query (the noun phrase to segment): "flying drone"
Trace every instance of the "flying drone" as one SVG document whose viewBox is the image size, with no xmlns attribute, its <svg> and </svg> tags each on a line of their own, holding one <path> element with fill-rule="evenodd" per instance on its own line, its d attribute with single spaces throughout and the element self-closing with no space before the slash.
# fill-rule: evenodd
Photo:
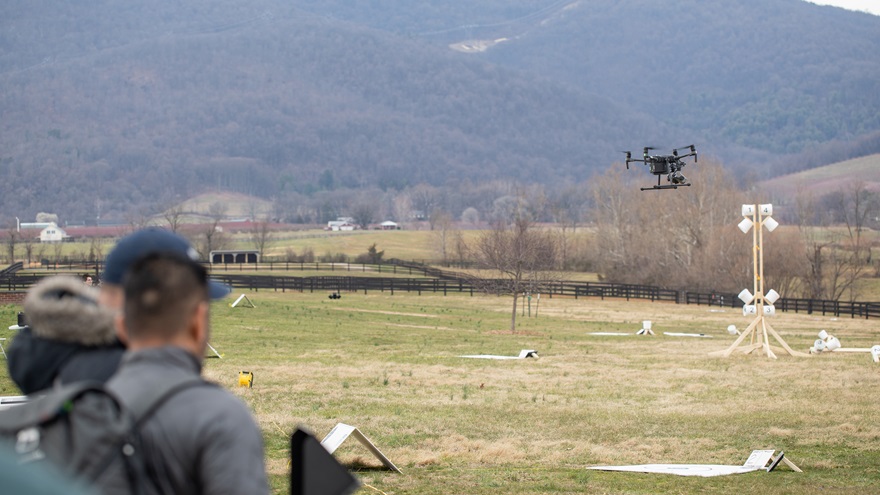
<svg viewBox="0 0 880 495">
<path fill-rule="evenodd" d="M 673 149 L 671 155 L 652 155 L 648 152 L 656 148 L 646 146 L 643 150 L 643 159 L 633 159 L 631 152 L 626 151 L 626 166 L 628 170 L 630 162 L 644 162 L 649 168 L 650 172 L 658 177 L 658 181 L 656 185 L 641 188 L 642 191 L 656 189 L 676 189 L 679 187 L 691 185 L 681 171 L 685 164 L 682 160 L 689 157 L 693 157 L 696 164 L 697 160 L 697 152 L 694 144 L 684 147 Z M 661 176 L 665 175 L 669 184 L 661 185 Z M 679 155 L 679 150 L 691 150 L 688 153 Z"/>
</svg>

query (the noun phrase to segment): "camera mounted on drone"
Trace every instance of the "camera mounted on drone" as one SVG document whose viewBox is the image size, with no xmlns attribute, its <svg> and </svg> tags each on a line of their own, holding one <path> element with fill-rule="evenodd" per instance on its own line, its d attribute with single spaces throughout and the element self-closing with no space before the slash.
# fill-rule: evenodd
<svg viewBox="0 0 880 495">
<path fill-rule="evenodd" d="M 658 177 L 656 186 L 640 188 L 643 191 L 657 189 L 676 189 L 680 187 L 691 185 L 681 171 L 685 164 L 683 160 L 690 157 L 694 157 L 694 163 L 697 163 L 697 152 L 694 144 L 687 146 L 673 149 L 671 155 L 652 155 L 648 152 L 656 148 L 646 146 L 643 150 L 643 159 L 632 158 L 632 153 L 629 151 L 625 151 L 626 157 L 626 166 L 628 170 L 630 162 L 642 162 L 649 167 L 649 171 Z M 661 186 L 661 176 L 666 175 L 668 184 Z M 689 152 L 684 154 L 679 154 L 679 150 L 689 150 Z"/>
</svg>

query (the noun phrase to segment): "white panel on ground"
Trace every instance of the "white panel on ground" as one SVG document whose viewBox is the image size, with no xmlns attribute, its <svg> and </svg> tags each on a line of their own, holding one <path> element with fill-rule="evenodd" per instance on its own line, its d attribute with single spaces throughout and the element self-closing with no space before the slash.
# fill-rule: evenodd
<svg viewBox="0 0 880 495">
<path fill-rule="evenodd" d="M 744 473 L 763 470 L 773 456 L 774 450 L 755 450 L 750 455 L 743 466 L 723 465 L 693 464 L 650 464 L 623 466 L 594 466 L 587 469 L 611 471 L 621 471 L 646 473 L 669 474 L 683 476 L 690 476 L 709 477 Z"/>
<path fill-rule="evenodd" d="M 246 307 L 253 308 L 255 307 L 251 300 L 244 294 L 241 294 L 236 300 L 236 301 L 231 304 L 230 307 L 237 307 L 241 303 L 241 307 Z M 244 303 L 241 302 L 244 301 Z"/>
<path fill-rule="evenodd" d="M 484 355 L 463 355 L 458 357 L 465 358 L 483 359 L 506 360 L 520 359 L 531 358 L 537 358 L 538 354 L 536 350 L 531 350 L 523 349 L 518 356 Z"/>
<path fill-rule="evenodd" d="M 336 450 L 349 436 L 353 436 L 363 445 L 375 455 L 387 468 L 399 473 L 401 472 L 368 438 L 355 427 L 343 423 L 339 423 L 329 432 L 321 442 L 321 444 L 329 453 L 333 454 Z"/>
</svg>

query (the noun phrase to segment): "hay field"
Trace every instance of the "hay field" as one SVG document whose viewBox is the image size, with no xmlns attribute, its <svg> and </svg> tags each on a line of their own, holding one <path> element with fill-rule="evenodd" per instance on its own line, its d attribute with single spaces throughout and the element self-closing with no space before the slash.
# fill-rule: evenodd
<svg viewBox="0 0 880 495">
<path fill-rule="evenodd" d="M 750 322 L 736 310 L 639 301 L 543 298 L 532 317 L 520 317 L 517 334 L 509 333 L 509 298 L 345 293 L 341 300 L 328 300 L 325 294 L 248 292 L 256 308 L 232 308 L 222 302 L 213 306 L 214 345 L 225 357 L 206 360 L 205 375 L 229 388 L 251 406 L 264 432 L 268 468 L 275 493 L 287 493 L 288 437 L 297 425 L 307 425 L 320 439 L 339 421 L 359 427 L 404 473 L 388 472 L 357 440 L 349 439 L 337 450 L 336 457 L 354 469 L 365 484 L 358 494 L 557 494 L 580 493 L 637 494 L 678 493 L 875 493 L 880 491 L 880 412 L 877 402 L 880 368 L 867 354 L 838 354 L 799 358 L 733 354 L 731 358 L 712 358 L 707 353 L 728 347 L 735 339 L 725 331 L 731 323 L 742 329 Z M 586 466 L 606 464 L 675 463 L 742 464 L 753 449 L 780 449 L 805 471 L 796 474 L 784 466 L 775 471 L 710 478 L 591 471 Z M 838 337 L 846 348 L 880 344 L 877 322 L 811 315 L 779 314 L 771 322 L 791 347 L 806 352 L 821 328 Z M 515 355 L 522 349 L 537 349 L 539 359 L 496 361 L 459 358 L 465 354 Z M 657 336 L 600 337 L 589 332 L 634 332 L 650 319 Z M 241 369 L 255 373 L 252 390 L 236 386 Z M 678 338 L 661 335 L 665 332 L 707 333 L 713 338 Z M 16 393 L 4 371 L 0 378 L 0 394 Z M 11 322 L 16 308 L 7 305 L 1 315 Z"/>
</svg>

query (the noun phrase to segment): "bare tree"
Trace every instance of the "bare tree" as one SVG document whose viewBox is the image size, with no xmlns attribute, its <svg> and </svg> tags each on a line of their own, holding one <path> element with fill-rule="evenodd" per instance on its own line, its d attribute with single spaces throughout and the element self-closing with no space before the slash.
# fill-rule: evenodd
<svg viewBox="0 0 880 495">
<path fill-rule="evenodd" d="M 796 198 L 800 232 L 805 246 L 806 268 L 803 275 L 805 294 L 808 298 L 838 300 L 846 295 L 851 301 L 857 297 L 858 280 L 865 275 L 870 267 L 870 243 L 863 238 L 864 226 L 878 210 L 877 196 L 866 189 L 864 183 L 856 181 L 850 184 L 849 189 L 825 196 L 823 208 L 812 196 L 801 193 Z M 841 229 L 830 228 L 835 219 L 843 224 Z"/>
<path fill-rule="evenodd" d="M 748 245 L 735 237 L 732 221 L 742 202 L 742 195 L 735 183 L 719 164 L 706 163 L 701 166 L 701 180 L 688 189 L 687 194 L 642 192 L 622 176 L 621 167 L 611 170 L 593 182 L 594 221 L 597 229 L 595 267 L 603 278 L 614 282 L 648 284 L 666 287 L 705 290 L 731 290 L 746 282 L 749 274 Z"/>
<path fill-rule="evenodd" d="M 259 253 L 260 260 L 262 259 L 266 251 L 273 239 L 273 235 L 270 223 L 264 219 L 252 223 L 250 235 L 251 239 Z"/>
<path fill-rule="evenodd" d="M 21 235 L 21 243 L 23 244 L 25 251 L 25 257 L 28 265 L 31 264 L 34 252 L 35 237 L 31 235 Z"/>
<path fill-rule="evenodd" d="M 524 293 L 538 293 L 546 288 L 556 277 L 553 270 L 556 266 L 558 248 L 554 237 L 551 233 L 536 229 L 530 220 L 521 217 L 516 219 L 512 225 L 500 222 L 495 223 L 492 229 L 482 234 L 476 243 L 475 252 L 481 266 L 500 277 L 491 278 L 474 277 L 473 282 L 488 293 L 513 296 L 511 319 L 511 332 L 516 332 L 517 298 Z"/>
<path fill-rule="evenodd" d="M 432 235 L 434 247 L 436 251 L 440 256 L 443 262 L 447 262 L 450 248 L 450 243 L 452 239 L 454 225 L 451 216 L 447 213 L 438 209 L 431 213 L 431 223 L 434 227 L 432 229 Z"/>
<path fill-rule="evenodd" d="M 52 249 L 54 258 L 53 258 L 56 263 L 61 261 L 63 244 L 60 242 L 55 242 L 50 244 L 52 244 Z"/>
<path fill-rule="evenodd" d="M 200 247 L 200 253 L 203 259 L 209 260 L 211 252 L 218 249 L 222 249 L 225 244 L 225 235 L 219 225 L 225 217 L 227 206 L 219 202 L 210 204 L 208 213 L 209 221 L 202 226 L 201 233 L 201 238 L 198 244 Z"/>
<path fill-rule="evenodd" d="M 45 247 L 42 243 L 38 243 L 36 248 L 35 257 L 37 259 L 41 262 L 44 260 L 45 256 Z"/>
<path fill-rule="evenodd" d="M 457 262 L 462 265 L 469 259 L 470 254 L 470 250 L 460 230 L 455 230 L 453 236 L 453 249 Z"/>
<path fill-rule="evenodd" d="M 608 279 L 615 282 L 637 282 L 632 272 L 634 268 L 650 266 L 650 259 L 642 259 L 636 254 L 646 241 L 638 239 L 639 235 L 645 236 L 637 226 L 640 222 L 638 215 L 643 197 L 638 197 L 624 176 L 620 167 L 612 167 L 603 175 L 595 178 L 592 183 L 593 209 L 593 221 L 596 226 L 596 249 L 597 257 L 594 264 L 601 279 Z"/>
<path fill-rule="evenodd" d="M 847 268 L 843 275 L 843 289 L 840 294 L 848 293 L 848 299 L 853 302 L 857 297 L 857 281 L 865 275 L 871 264 L 871 243 L 863 237 L 865 226 L 880 210 L 880 199 L 877 194 L 867 189 L 865 183 L 859 180 L 851 183 L 847 191 L 847 196 L 839 204 L 839 210 L 843 212 L 846 229 L 841 247 L 844 257 L 848 259 Z"/>
<path fill-rule="evenodd" d="M 502 223 L 509 223 L 513 222 L 519 217 L 526 216 L 529 209 L 528 203 L 524 197 L 512 195 L 505 195 L 494 200 L 491 213 L 491 220 L 493 224 Z"/>
<path fill-rule="evenodd" d="M 104 249 L 103 245 L 97 237 L 93 237 L 90 239 L 89 256 L 90 261 L 98 260 L 102 260 L 104 256 Z"/>
<path fill-rule="evenodd" d="M 376 221 L 376 217 L 378 213 L 378 207 L 375 201 L 365 198 L 361 198 L 352 208 L 351 215 L 357 225 L 362 229 L 367 229 L 369 225 Z"/>
<path fill-rule="evenodd" d="M 399 194 L 394 198 L 393 205 L 393 214 L 397 221 L 401 223 L 412 219 L 413 207 L 411 198 L 408 192 L 404 191 Z"/>
<path fill-rule="evenodd" d="M 136 211 L 130 211 L 125 214 L 126 221 L 128 226 L 127 229 L 129 233 L 137 231 L 142 229 L 146 227 L 148 223 L 148 215 L 142 210 L 138 210 Z"/>
<path fill-rule="evenodd" d="M 440 193 L 437 188 L 426 184 L 419 184 L 410 189 L 409 196 L 411 205 L 414 209 L 419 219 L 429 219 L 431 214 L 435 208 L 439 206 L 440 200 Z"/>
<path fill-rule="evenodd" d="M 461 221 L 468 223 L 472 225 L 477 225 L 480 220 L 480 216 L 479 212 L 476 208 L 472 207 L 467 207 L 462 213 L 460 217 Z"/>
<path fill-rule="evenodd" d="M 10 226 L 7 228 L 6 245 L 7 255 L 7 259 L 9 264 L 15 263 L 16 245 L 21 234 L 18 230 L 15 222 L 11 222 Z"/>
<path fill-rule="evenodd" d="M 36 214 L 36 222 L 41 223 L 52 223 L 59 224 L 58 214 L 44 212 L 40 212 Z"/>
<path fill-rule="evenodd" d="M 809 267 L 804 240 L 798 230 L 783 226 L 774 231 L 772 236 L 764 236 L 764 265 L 765 287 L 774 289 L 784 297 L 799 297 L 805 293 L 805 280 L 803 275 L 809 271 Z"/>
<path fill-rule="evenodd" d="M 174 233 L 177 233 L 184 219 L 184 211 L 183 204 L 179 204 L 173 205 L 166 209 L 162 214 L 168 225 L 169 230 Z"/>
</svg>

